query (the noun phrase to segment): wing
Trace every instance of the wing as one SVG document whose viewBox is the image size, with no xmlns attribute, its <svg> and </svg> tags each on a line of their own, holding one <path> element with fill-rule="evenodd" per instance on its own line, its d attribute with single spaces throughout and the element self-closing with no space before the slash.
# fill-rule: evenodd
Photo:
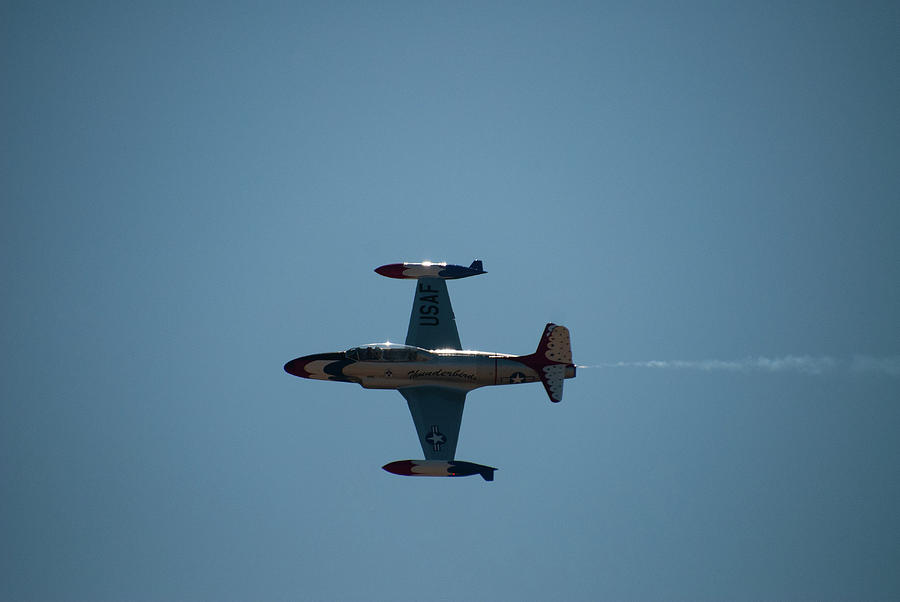
<svg viewBox="0 0 900 602">
<path fill-rule="evenodd" d="M 454 459 L 465 401 L 466 392 L 454 389 L 432 386 L 424 386 L 398 389 L 407 401 L 426 460 L 443 460 L 448 461 Z"/>
<path fill-rule="evenodd" d="M 445 280 L 436 278 L 422 278 L 417 280 L 416 290 L 405 344 L 428 349 L 462 349 Z"/>
</svg>

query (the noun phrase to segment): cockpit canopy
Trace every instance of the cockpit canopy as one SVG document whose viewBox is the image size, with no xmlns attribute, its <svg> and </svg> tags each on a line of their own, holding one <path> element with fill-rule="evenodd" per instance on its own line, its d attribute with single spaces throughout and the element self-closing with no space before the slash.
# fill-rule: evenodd
<svg viewBox="0 0 900 602">
<path fill-rule="evenodd" d="M 367 345 L 352 348 L 343 353 L 347 359 L 359 361 L 384 361 L 407 362 L 426 361 L 430 355 L 427 351 L 417 347 L 405 345 L 386 343 L 375 343 Z"/>
</svg>

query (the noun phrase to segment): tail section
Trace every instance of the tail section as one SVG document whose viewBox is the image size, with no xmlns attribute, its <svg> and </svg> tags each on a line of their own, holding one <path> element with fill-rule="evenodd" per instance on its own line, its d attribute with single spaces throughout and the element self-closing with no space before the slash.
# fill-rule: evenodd
<svg viewBox="0 0 900 602">
<path fill-rule="evenodd" d="M 569 330 L 565 327 L 549 323 L 546 326 L 537 350 L 535 354 L 541 356 L 547 360 L 556 364 L 572 364 L 572 358 Z"/>
<path fill-rule="evenodd" d="M 527 356 L 522 356 L 517 359 L 537 371 L 551 401 L 555 403 L 562 400 L 564 379 L 569 378 L 575 378 L 576 372 L 572 359 L 569 329 L 564 326 L 548 323 L 545 328 L 536 352 Z"/>
</svg>

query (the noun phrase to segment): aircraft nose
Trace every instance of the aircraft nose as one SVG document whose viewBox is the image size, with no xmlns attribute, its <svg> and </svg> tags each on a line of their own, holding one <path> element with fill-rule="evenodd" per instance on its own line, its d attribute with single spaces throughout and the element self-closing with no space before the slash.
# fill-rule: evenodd
<svg viewBox="0 0 900 602">
<path fill-rule="evenodd" d="M 284 370 L 288 373 L 302 378 L 323 379 L 330 380 L 334 378 L 325 371 L 326 367 L 337 361 L 344 360 L 344 354 L 339 352 L 333 353 L 323 353 L 299 357 L 287 362 L 284 366 Z"/>
<path fill-rule="evenodd" d="M 307 378 L 309 377 L 309 373 L 304 370 L 305 366 L 309 361 L 308 355 L 303 357 L 296 358 L 284 364 L 284 369 L 286 372 L 295 376 Z"/>
</svg>

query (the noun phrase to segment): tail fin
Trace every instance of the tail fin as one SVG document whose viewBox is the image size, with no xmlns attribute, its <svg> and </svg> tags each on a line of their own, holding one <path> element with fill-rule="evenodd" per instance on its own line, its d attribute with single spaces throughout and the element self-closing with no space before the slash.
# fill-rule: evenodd
<svg viewBox="0 0 900 602">
<path fill-rule="evenodd" d="M 551 401 L 555 403 L 562 400 L 564 378 L 574 378 L 576 373 L 572 358 L 569 330 L 564 326 L 548 323 L 545 328 L 536 352 L 527 356 L 517 358 L 537 371 Z"/>
<path fill-rule="evenodd" d="M 476 270 L 480 272 L 484 272 L 483 268 L 483 264 L 482 260 L 474 260 L 470 266 L 468 267 L 471 269 Z"/>
</svg>

